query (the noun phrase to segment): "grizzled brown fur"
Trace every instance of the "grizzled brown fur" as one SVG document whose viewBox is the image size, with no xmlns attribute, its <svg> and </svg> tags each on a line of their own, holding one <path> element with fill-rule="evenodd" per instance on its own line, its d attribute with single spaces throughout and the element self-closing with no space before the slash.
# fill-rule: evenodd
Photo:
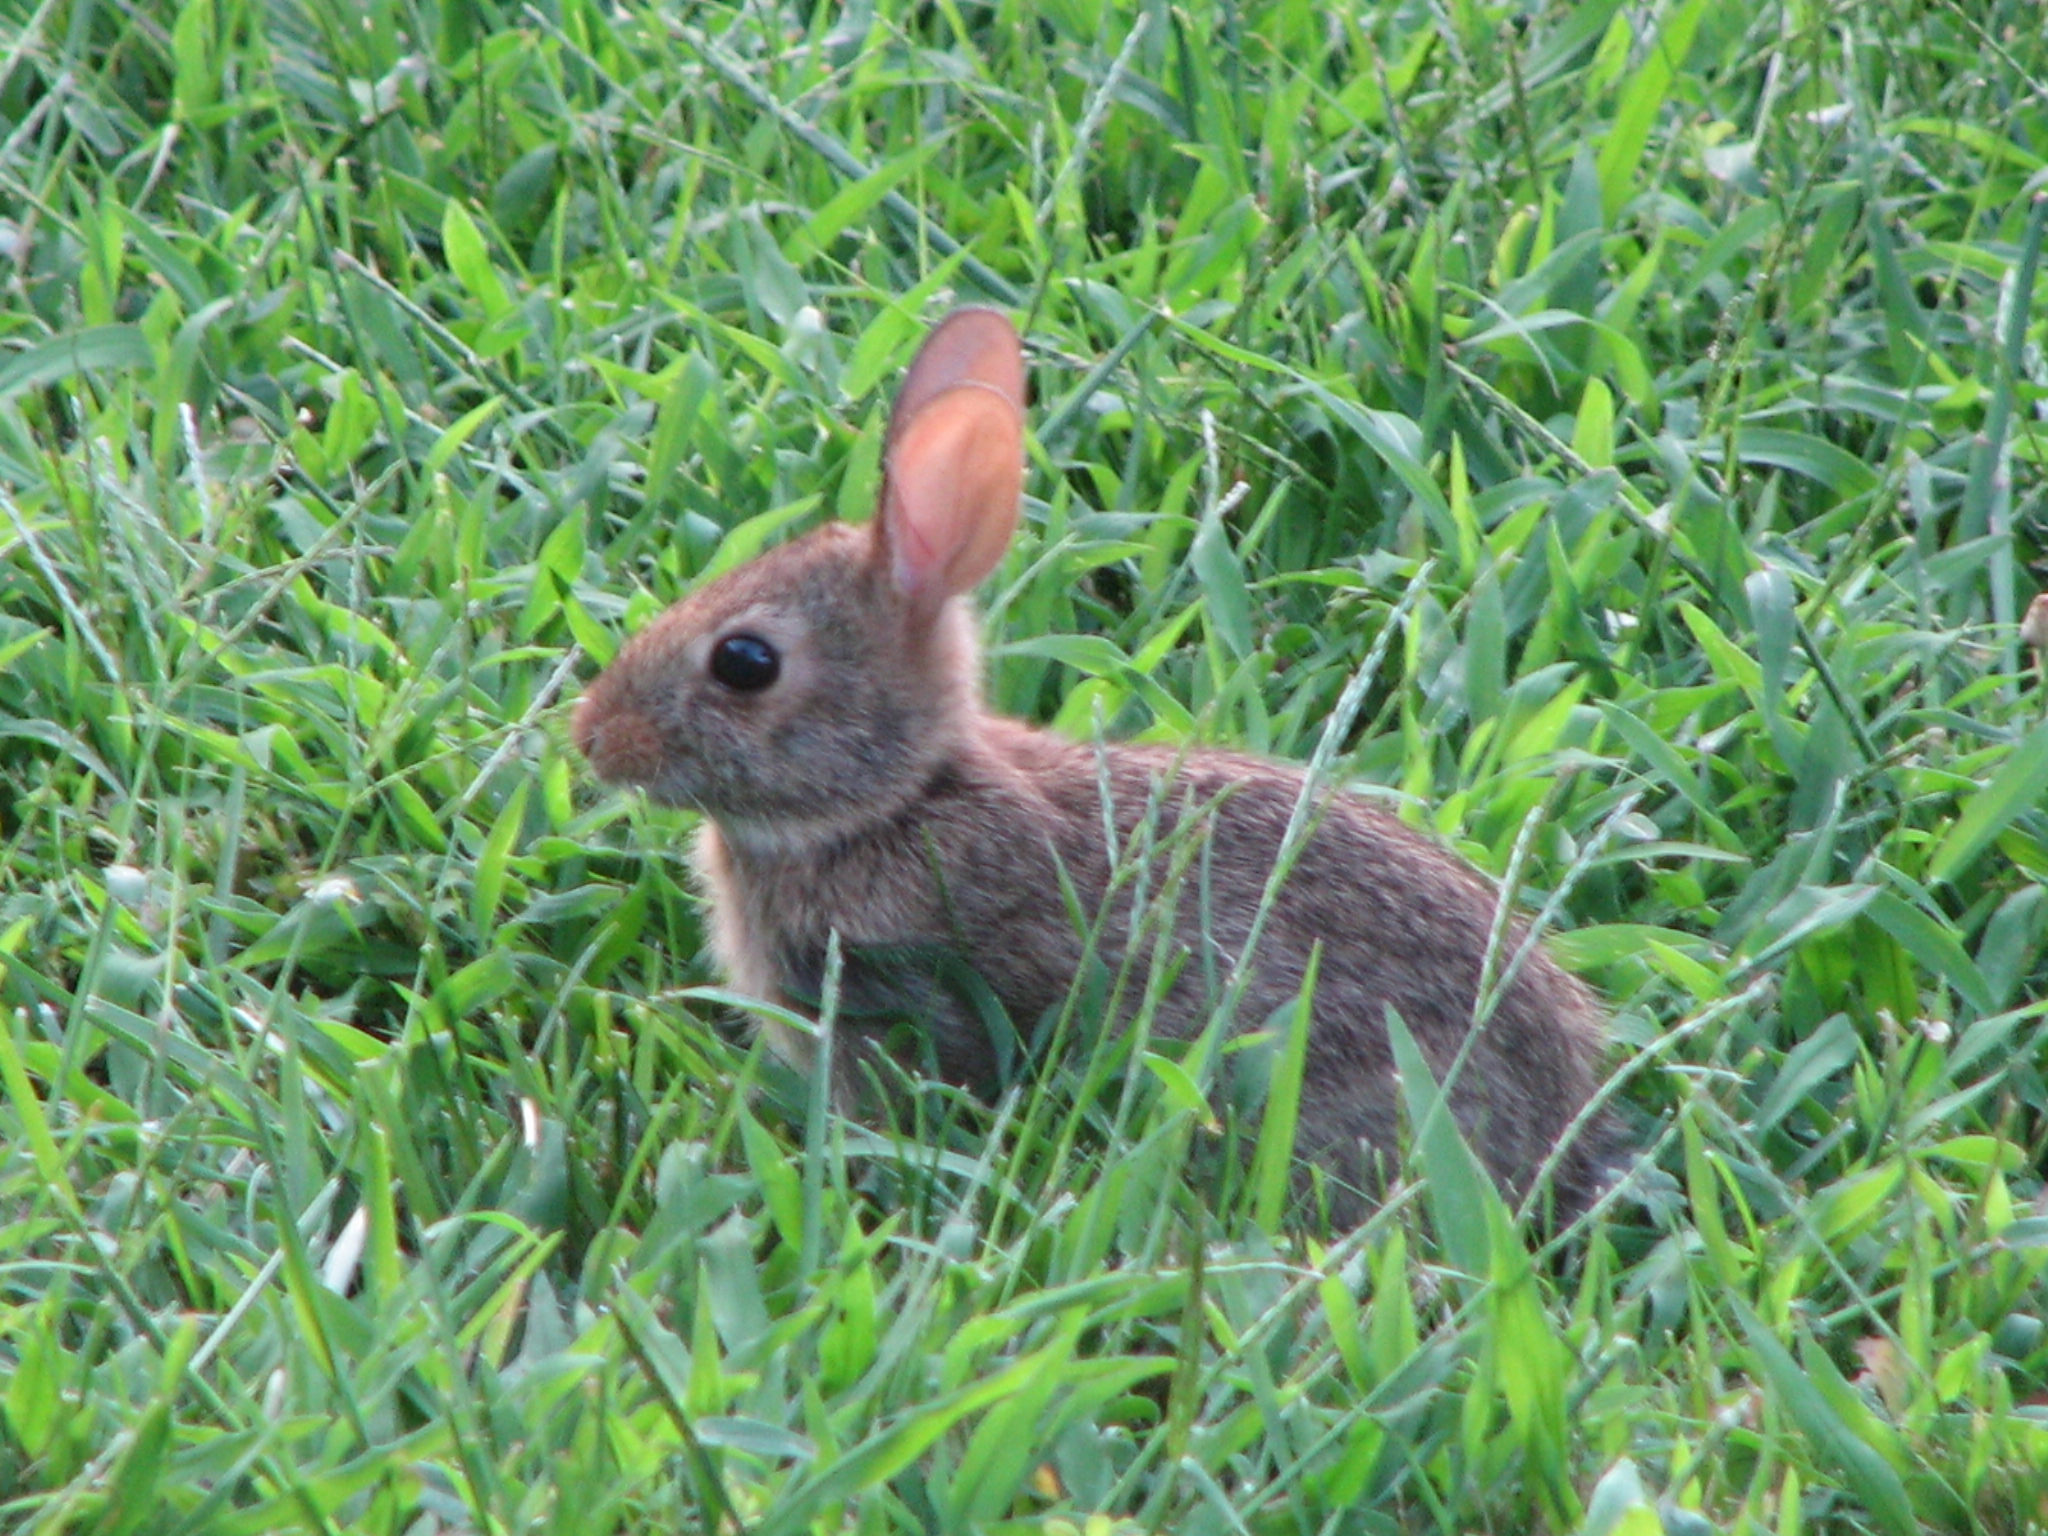
<svg viewBox="0 0 2048 1536">
<path fill-rule="evenodd" d="M 658 618 L 589 689 L 575 714 L 574 737 L 602 777 L 705 812 L 696 861 L 712 905 L 713 950 L 736 990 L 800 1007 L 816 999 L 829 935 L 836 928 L 848 959 L 842 992 L 847 1020 L 918 1018 L 943 1076 L 982 1089 L 995 1081 L 998 1055 L 979 1014 L 917 955 L 950 954 L 976 973 L 1025 1035 L 1069 996 L 1085 951 L 1062 881 L 1092 921 L 1096 962 L 1116 972 L 1132 939 L 1131 891 L 1159 892 L 1169 855 L 1154 853 L 1147 886 L 1118 875 L 1105 832 L 1105 793 L 1120 848 L 1179 842 L 1184 873 L 1149 915 L 1172 924 L 1176 966 L 1153 1027 L 1184 1038 L 1202 1030 L 1233 977 L 1304 781 L 1297 769 L 1230 754 L 1080 745 L 985 711 L 968 594 L 998 561 L 1014 527 L 1021 479 L 1022 362 L 1014 332 L 994 311 L 962 310 L 937 327 L 911 370 L 892 417 L 881 513 L 869 526 L 828 525 L 706 586 Z M 1396 1008 L 1441 1077 L 1471 1030 L 1498 898 L 1484 879 L 1451 853 L 1351 795 L 1328 791 L 1256 945 L 1233 1020 L 1254 1029 L 1297 994 L 1313 945 L 1323 948 L 1301 1103 L 1298 1149 L 1343 1187 L 1370 1188 L 1372 1156 L 1392 1150 L 1400 1112 L 1384 1013 Z M 1538 948 L 1522 959 L 1452 1082 L 1451 1104 L 1468 1139 L 1498 1181 L 1520 1194 L 1594 1089 L 1604 1027 L 1593 996 Z M 736 690 L 712 675 L 712 648 L 733 635 L 759 637 L 780 660 L 772 686 Z M 1560 1160 L 1555 1194 L 1567 1210 L 1586 1201 L 1600 1176 L 1595 1134 Z M 1526 935 L 1516 923 L 1496 962 L 1507 968 Z M 777 1047 L 801 1062 L 805 1042 L 778 1030 Z M 1143 928 L 1134 942 L 1148 958 L 1156 935 Z"/>
</svg>

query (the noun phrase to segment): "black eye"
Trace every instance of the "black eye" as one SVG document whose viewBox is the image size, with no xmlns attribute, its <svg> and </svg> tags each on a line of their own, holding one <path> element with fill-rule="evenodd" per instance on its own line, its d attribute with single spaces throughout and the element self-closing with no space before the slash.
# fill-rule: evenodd
<svg viewBox="0 0 2048 1536">
<path fill-rule="evenodd" d="M 778 653 L 770 643 L 753 634 L 737 633 L 722 638 L 714 645 L 708 669 L 715 680 L 736 692 L 756 692 L 771 686 L 779 676 L 780 662 Z"/>
</svg>

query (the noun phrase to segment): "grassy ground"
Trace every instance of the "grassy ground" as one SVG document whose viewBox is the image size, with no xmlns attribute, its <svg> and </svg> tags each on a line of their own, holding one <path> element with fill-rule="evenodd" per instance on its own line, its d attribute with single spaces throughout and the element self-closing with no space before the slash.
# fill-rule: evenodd
<svg viewBox="0 0 2048 1536">
<path fill-rule="evenodd" d="M 2036 1531 L 2048 1526 L 2048 1080 L 2048 749 L 2040 672 L 2019 633 L 2048 528 L 2042 319 L 2048 48 L 2037 0 L 1532 0 L 1519 4 L 679 4 L 6 0 L 0 31 L 0 1529 L 45 1532 L 1656 1532 Z M 1026 534 L 988 593 L 995 697 L 1068 730 L 1210 739 L 1305 758 L 1353 678 L 1366 690 L 1348 765 L 1556 918 L 1559 952 L 1614 1002 L 1616 1099 L 1648 1159 L 1627 1196 L 1555 1243 L 1518 1229 L 1445 1158 L 1360 1233 L 1319 1240 L 1214 1182 L 1212 1141 L 1171 1066 L 1047 1080 L 991 1113 L 938 1104 L 924 1145 L 826 1121 L 724 1026 L 681 862 L 689 820 L 598 791 L 563 742 L 564 701 L 663 602 L 791 528 L 870 505 L 883 402 L 924 323 L 957 299 L 1002 303 L 1028 327 L 1037 398 Z"/>
</svg>

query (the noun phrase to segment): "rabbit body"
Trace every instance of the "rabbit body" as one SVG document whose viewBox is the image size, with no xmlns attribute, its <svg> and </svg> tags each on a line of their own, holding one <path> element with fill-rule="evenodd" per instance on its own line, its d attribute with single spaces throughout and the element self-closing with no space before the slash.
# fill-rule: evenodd
<svg viewBox="0 0 2048 1536">
<path fill-rule="evenodd" d="M 572 733 L 601 776 L 705 813 L 695 861 L 712 906 L 712 950 L 736 990 L 803 1009 L 816 1007 L 831 933 L 842 941 L 841 1020 L 853 1033 L 915 1019 L 941 1076 L 986 1091 L 1000 1079 L 1000 1052 L 963 966 L 1026 1037 L 1068 1002 L 1084 967 L 1124 982 L 1104 992 L 1127 1019 L 1150 983 L 1154 1032 L 1184 1039 L 1202 1031 L 1235 985 L 1234 1029 L 1258 1028 L 1298 997 L 1312 950 L 1322 947 L 1298 1118 L 1297 1153 L 1329 1174 L 1342 1211 L 1375 1182 L 1372 1158 L 1393 1151 L 1401 1112 L 1385 1013 L 1397 1009 L 1439 1078 L 1466 1139 L 1505 1188 L 1521 1194 L 1594 1090 L 1604 1028 L 1594 998 L 1513 924 L 1495 943 L 1496 893 L 1469 864 L 1351 794 L 1321 790 L 1294 863 L 1246 953 L 1304 779 L 1297 769 L 1227 753 L 1080 744 L 985 710 L 968 592 L 1000 558 L 1014 527 L 1021 476 L 1022 371 L 1014 331 L 992 311 L 966 310 L 936 329 L 911 370 L 893 416 L 881 511 L 870 525 L 829 524 L 703 587 L 656 620 L 585 693 Z M 1559 1207 L 1582 1205 L 1599 1180 L 1597 1134 L 1564 1149 L 1552 1176 Z M 1475 1027 L 1489 945 L 1504 983 Z M 778 1030 L 777 1047 L 802 1062 L 808 1042 Z"/>
</svg>

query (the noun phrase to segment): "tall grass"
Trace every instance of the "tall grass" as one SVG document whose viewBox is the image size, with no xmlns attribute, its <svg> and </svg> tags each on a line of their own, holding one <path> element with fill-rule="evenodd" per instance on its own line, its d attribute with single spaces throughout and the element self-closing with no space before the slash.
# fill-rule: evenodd
<svg viewBox="0 0 2048 1536">
<path fill-rule="evenodd" d="M 2032 0 L 1567 3 L 850 5 L 12 0 L 0 26 L 0 1529 L 42 1532 L 1659 1532 L 2036 1531 L 2048 1526 L 2046 815 L 2042 661 L 2020 639 L 2048 528 L 2041 250 L 2048 231 L 2048 33 Z M 956 301 L 1001 303 L 1026 326 L 1036 391 L 1026 532 L 987 594 L 994 699 L 1069 732 L 1215 741 L 1306 760 L 1347 687 L 1361 706 L 1341 767 L 1503 878 L 1615 1007 L 1614 1095 L 1644 1160 L 1607 1209 L 1553 1243 L 1425 1137 L 1408 1183 L 1357 1233 L 1274 1226 L 1270 1179 L 1223 1191 L 1201 1084 L 1159 1053 L 1058 1067 L 994 1107 L 932 1099 L 915 1137 L 834 1121 L 728 1025 L 682 866 L 689 819 L 597 790 L 563 740 L 564 702 L 665 601 L 817 518 L 868 512 L 888 389 L 928 321 Z"/>
</svg>

